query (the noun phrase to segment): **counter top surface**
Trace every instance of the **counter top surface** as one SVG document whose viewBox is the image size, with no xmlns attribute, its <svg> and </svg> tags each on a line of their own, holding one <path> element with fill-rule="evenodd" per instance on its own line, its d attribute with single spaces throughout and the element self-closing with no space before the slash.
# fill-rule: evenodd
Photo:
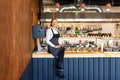
<svg viewBox="0 0 120 80">
<path fill-rule="evenodd" d="M 63 57 L 68 58 L 80 58 L 78 57 L 83 58 L 88 58 L 101 57 L 110 57 L 108 58 L 113 57 L 120 57 L 120 52 L 103 52 L 105 53 L 101 52 L 65 52 L 65 56 Z M 53 55 L 47 52 L 42 51 L 40 52 L 33 52 L 32 57 L 33 58 L 55 58 L 52 56 Z"/>
</svg>

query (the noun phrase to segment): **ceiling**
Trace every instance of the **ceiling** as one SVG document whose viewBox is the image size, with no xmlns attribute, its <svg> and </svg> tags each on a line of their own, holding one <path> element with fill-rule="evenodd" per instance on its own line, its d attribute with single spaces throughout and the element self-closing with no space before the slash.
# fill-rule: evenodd
<svg viewBox="0 0 120 80">
<path fill-rule="evenodd" d="M 113 7 L 114 6 L 120 6 L 120 0 L 76 0 L 79 2 L 83 2 L 88 5 L 105 5 L 107 3 L 111 3 Z M 75 0 L 54 0 L 54 2 L 58 2 L 62 5 L 74 4 Z"/>
<path fill-rule="evenodd" d="M 74 4 L 74 0 L 56 0 L 53 2 L 58 2 L 62 5 L 73 4 Z"/>
</svg>

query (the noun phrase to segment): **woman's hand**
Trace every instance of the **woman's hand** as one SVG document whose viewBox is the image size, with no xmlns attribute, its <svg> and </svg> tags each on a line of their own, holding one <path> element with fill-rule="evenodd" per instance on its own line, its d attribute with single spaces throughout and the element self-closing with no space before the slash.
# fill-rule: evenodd
<svg viewBox="0 0 120 80">
<path fill-rule="evenodd" d="M 58 45 L 54 46 L 54 48 L 59 48 L 63 46 L 61 45 Z"/>
<path fill-rule="evenodd" d="M 60 46 L 64 46 L 64 44 L 60 44 Z"/>
</svg>

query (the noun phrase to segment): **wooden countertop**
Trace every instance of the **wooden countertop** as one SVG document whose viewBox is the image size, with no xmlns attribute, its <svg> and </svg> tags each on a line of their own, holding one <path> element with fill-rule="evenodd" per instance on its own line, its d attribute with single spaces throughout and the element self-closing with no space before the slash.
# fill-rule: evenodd
<svg viewBox="0 0 120 80">
<path fill-rule="evenodd" d="M 110 57 L 108 58 L 113 57 L 120 57 L 120 52 L 107 52 L 103 53 L 99 52 L 89 52 L 91 53 L 85 52 L 65 52 L 65 56 L 63 57 L 68 58 L 80 58 L 78 57 L 84 58 L 88 58 L 101 57 Z M 46 52 L 33 52 L 32 57 L 33 58 L 54 58 L 50 53 Z"/>
</svg>

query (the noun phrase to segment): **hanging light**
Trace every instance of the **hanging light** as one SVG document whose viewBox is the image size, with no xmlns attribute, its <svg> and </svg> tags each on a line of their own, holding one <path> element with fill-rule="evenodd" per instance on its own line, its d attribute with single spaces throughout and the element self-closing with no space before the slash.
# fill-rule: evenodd
<svg viewBox="0 0 120 80">
<path fill-rule="evenodd" d="M 82 12 L 85 11 L 86 4 L 85 3 L 81 3 L 80 6 Z"/>
<path fill-rule="evenodd" d="M 112 4 L 108 3 L 105 5 L 106 7 L 107 12 L 109 12 L 111 7 L 111 5 Z"/>
<path fill-rule="evenodd" d="M 60 3 L 56 2 L 58 3 L 55 3 L 55 7 L 58 8 L 60 7 Z"/>
<path fill-rule="evenodd" d="M 60 3 L 56 2 L 58 3 L 55 3 L 56 11 L 59 11 Z"/>
<path fill-rule="evenodd" d="M 111 4 L 109 3 L 107 3 L 106 6 L 106 8 L 111 8 Z"/>
<path fill-rule="evenodd" d="M 85 3 L 81 3 L 80 6 L 81 8 L 85 8 L 86 7 Z"/>
</svg>

